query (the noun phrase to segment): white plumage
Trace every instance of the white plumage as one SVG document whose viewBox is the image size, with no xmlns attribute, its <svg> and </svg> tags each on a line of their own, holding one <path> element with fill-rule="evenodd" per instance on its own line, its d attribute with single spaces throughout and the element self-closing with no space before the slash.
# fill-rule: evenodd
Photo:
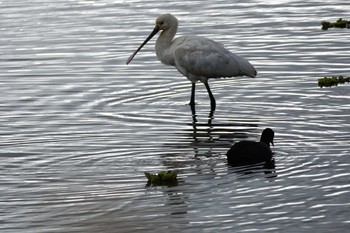
<svg viewBox="0 0 350 233">
<path fill-rule="evenodd" d="M 194 36 L 182 36 L 174 39 L 178 26 L 178 21 L 172 14 L 163 14 L 158 17 L 156 21 L 156 25 L 153 31 L 149 36 L 129 58 L 126 63 L 128 64 L 137 53 L 158 31 L 162 31 L 156 42 L 156 55 L 161 62 L 167 65 L 175 66 L 179 72 L 189 79 L 192 83 L 192 91 L 190 104 L 193 112 L 194 110 L 194 105 L 195 83 L 199 81 L 203 82 L 205 85 L 211 100 L 211 108 L 213 112 L 215 109 L 216 103 L 208 84 L 208 79 L 213 78 L 243 76 L 255 77 L 257 73 L 254 67 L 245 59 L 231 52 L 219 43 L 204 37 Z"/>
</svg>

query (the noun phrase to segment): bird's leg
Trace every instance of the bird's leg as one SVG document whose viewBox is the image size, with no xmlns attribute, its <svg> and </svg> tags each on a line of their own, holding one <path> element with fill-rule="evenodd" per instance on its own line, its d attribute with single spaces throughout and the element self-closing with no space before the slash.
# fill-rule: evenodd
<svg viewBox="0 0 350 233">
<path fill-rule="evenodd" d="M 192 113 L 195 114 L 195 84 L 196 83 L 192 82 L 191 97 L 189 105 L 190 105 Z"/>
<path fill-rule="evenodd" d="M 214 112 L 216 107 L 216 102 L 214 97 L 210 89 L 208 82 L 206 82 L 208 81 L 204 82 L 204 84 L 206 88 L 210 98 L 211 104 L 211 111 Z"/>
</svg>

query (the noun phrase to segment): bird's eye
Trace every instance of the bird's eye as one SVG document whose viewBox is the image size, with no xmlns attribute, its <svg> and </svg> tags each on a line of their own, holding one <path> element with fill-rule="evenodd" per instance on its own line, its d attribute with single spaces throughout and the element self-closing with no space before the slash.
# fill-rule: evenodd
<svg viewBox="0 0 350 233">
<path fill-rule="evenodd" d="M 165 23 L 162 21 L 161 20 L 160 25 L 163 25 Z"/>
</svg>

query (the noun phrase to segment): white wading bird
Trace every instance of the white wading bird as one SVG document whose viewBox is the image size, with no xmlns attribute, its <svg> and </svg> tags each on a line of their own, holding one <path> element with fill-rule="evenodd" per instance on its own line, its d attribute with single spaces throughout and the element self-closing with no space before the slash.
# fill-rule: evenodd
<svg viewBox="0 0 350 233">
<path fill-rule="evenodd" d="M 156 21 L 156 26 L 150 35 L 128 59 L 125 63 L 129 64 L 134 57 L 151 38 L 161 30 L 162 31 L 156 42 L 155 48 L 158 59 L 163 63 L 167 65 L 175 66 L 179 72 L 192 82 L 192 87 L 190 103 L 193 112 L 195 103 L 194 99 L 195 93 L 195 85 L 197 81 L 203 82 L 209 95 L 211 102 L 211 110 L 214 111 L 216 106 L 216 102 L 208 83 L 209 78 L 231 77 L 238 76 L 246 76 L 255 77 L 257 73 L 254 67 L 245 59 L 232 53 L 219 43 L 203 37 L 195 36 L 182 36 L 174 39 L 178 26 L 177 18 L 170 14 L 163 14 L 158 17 Z"/>
</svg>

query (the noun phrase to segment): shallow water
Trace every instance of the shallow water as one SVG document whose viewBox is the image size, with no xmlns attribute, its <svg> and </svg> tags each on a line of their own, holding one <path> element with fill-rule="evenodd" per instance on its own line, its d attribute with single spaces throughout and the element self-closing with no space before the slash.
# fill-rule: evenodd
<svg viewBox="0 0 350 233">
<path fill-rule="evenodd" d="M 350 107 L 349 83 L 331 88 L 318 88 L 317 81 L 321 76 L 350 75 L 350 31 L 345 29 L 321 31 L 321 20 L 334 21 L 339 18 L 350 19 L 350 4 L 343 1 L 237 1 L 231 2 L 216 0 L 210 2 L 196 1 L 187 4 L 177 1 L 167 3 L 150 1 L 111 1 L 38 0 L 27 3 L 17 0 L 0 1 L 0 90 L 1 94 L 0 105 L 0 186 L 1 190 L 0 227 L 1 232 L 221 232 L 343 232 L 350 227 L 349 209 L 350 203 L 349 165 Z M 211 118 L 208 96 L 203 85 L 198 84 L 196 116 L 192 117 L 189 106 L 190 82 L 173 68 L 160 64 L 154 53 L 154 38 L 127 67 L 124 62 L 153 29 L 155 17 L 164 12 L 172 12 L 180 20 L 179 35 L 199 35 L 209 37 L 222 43 L 229 49 L 251 61 L 259 72 L 256 79 L 243 77 L 232 79 L 211 80 L 210 84 L 217 101 L 217 109 Z M 275 153 L 276 167 L 274 173 L 266 174 L 259 168 L 249 173 L 227 166 L 225 153 L 232 143 L 243 139 L 258 140 L 262 130 L 267 127 L 275 129 Z M 175 168 L 178 173 L 179 185 L 172 187 L 147 187 L 143 172 L 156 172 Z"/>
</svg>

